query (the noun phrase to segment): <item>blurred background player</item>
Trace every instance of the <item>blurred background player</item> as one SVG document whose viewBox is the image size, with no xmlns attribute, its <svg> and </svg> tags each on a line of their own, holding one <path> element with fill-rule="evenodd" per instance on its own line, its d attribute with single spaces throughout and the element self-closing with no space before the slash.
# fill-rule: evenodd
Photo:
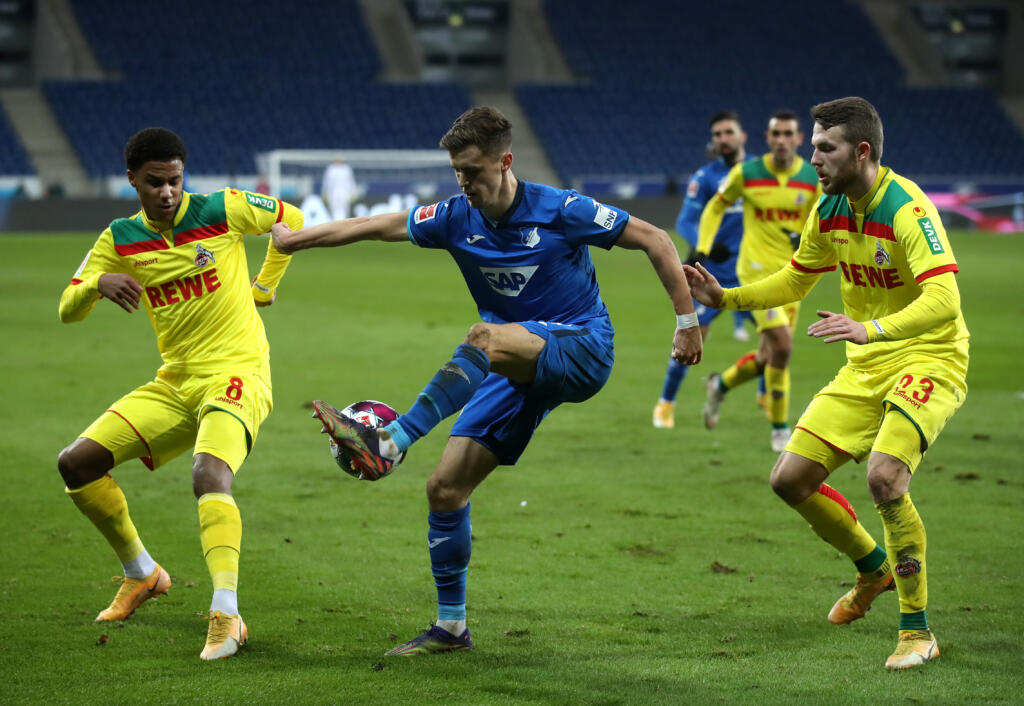
<svg viewBox="0 0 1024 706">
<path fill-rule="evenodd" d="M 441 140 L 463 193 L 441 202 L 398 213 L 327 223 L 296 233 L 281 225 L 273 227 L 274 242 L 281 251 L 346 245 L 363 240 L 380 240 L 448 250 L 460 268 L 483 322 L 474 324 L 452 357 L 428 383 L 407 412 L 383 429 L 371 430 L 339 414 L 334 408 L 319 401 L 313 403 L 325 429 L 347 452 L 365 479 L 376 479 L 390 472 L 405 450 L 445 418 L 461 409 L 440 461 L 427 482 L 429 554 L 438 597 L 437 623 L 423 634 L 388 651 L 387 656 L 413 655 L 469 649 L 473 645 L 466 623 L 465 590 L 471 550 L 470 495 L 495 467 L 515 463 L 546 414 L 563 402 L 582 402 L 600 391 L 610 374 L 613 361 L 613 329 L 598 288 L 589 246 L 644 250 L 670 298 L 677 317 L 672 341 L 673 353 L 682 363 L 697 364 L 702 348 L 698 324 L 677 251 L 667 232 L 573 191 L 520 181 L 512 174 L 511 123 L 494 108 L 478 107 L 464 112 Z"/>
<path fill-rule="evenodd" d="M 847 362 L 832 381 L 816 395 L 796 425 L 796 431 L 771 472 L 771 488 L 809 523 L 817 534 L 853 561 L 858 571 L 856 586 L 835 603 L 827 619 L 838 626 L 864 617 L 876 597 L 895 585 L 900 607 L 897 648 L 886 662 L 887 669 L 911 669 L 940 655 L 927 621 L 926 538 L 923 523 L 908 493 L 912 475 L 927 450 L 966 397 L 969 335 L 962 315 L 955 273 L 959 270 L 935 206 L 915 183 L 880 165 L 883 143 L 882 122 L 871 103 L 855 96 L 817 105 L 810 112 L 814 120 L 812 161 L 825 195 L 804 226 L 800 248 L 787 266 L 770 278 L 724 292 L 704 268 L 686 270 L 695 297 L 709 305 L 745 309 L 761 309 L 804 298 L 825 271 L 841 269 L 840 287 L 845 314 L 822 311 L 807 332 L 827 343 L 846 341 Z M 859 462 L 867 458 L 867 484 L 884 529 L 884 550 L 867 532 L 844 497 L 824 483 L 832 472 L 851 458 Z"/>
<path fill-rule="evenodd" d="M 676 230 L 690 246 L 692 255 L 696 253 L 699 220 L 706 203 L 712 198 L 731 168 L 737 163 L 746 161 L 745 144 L 748 137 L 742 128 L 739 114 L 732 111 L 721 111 L 712 116 L 710 122 L 711 140 L 708 151 L 712 161 L 696 171 L 689 183 L 684 201 L 676 222 Z M 704 263 L 720 282 L 730 283 L 724 286 L 737 286 L 735 266 L 743 230 L 742 202 L 738 201 L 726 209 L 711 255 Z M 673 428 L 675 424 L 675 400 L 689 367 L 670 357 L 661 394 L 652 415 L 654 428 Z M 695 302 L 695 310 L 698 315 L 702 336 L 706 338 L 710 324 L 720 312 Z M 752 318 L 749 312 L 733 311 L 735 336 L 741 340 L 749 340 L 749 335 L 744 327 L 744 321 Z"/>
<path fill-rule="evenodd" d="M 176 134 L 164 128 L 146 128 L 129 139 L 125 148 L 126 174 L 143 207 L 132 217 L 113 221 L 97 240 L 62 295 L 58 312 L 63 322 L 82 321 L 101 297 L 132 313 L 142 301 L 155 330 L 163 363 L 155 379 L 118 400 L 59 455 L 58 466 L 71 500 L 107 539 L 122 563 L 124 576 L 116 596 L 96 621 L 124 621 L 146 600 L 165 593 L 172 584 L 168 573 L 148 554 L 130 517 L 125 496 L 108 472 L 128 459 L 140 458 L 152 471 L 193 446 L 192 487 L 197 498 L 201 543 L 213 584 L 206 644 L 200 656 L 205 660 L 232 656 L 247 639 L 247 629 L 237 609 L 237 586 L 241 531 L 241 516 L 231 493 L 232 480 L 256 439 L 260 425 L 272 408 L 269 349 L 263 323 L 255 307 L 271 305 L 290 258 L 269 245 L 262 269 L 251 285 L 242 236 L 266 233 L 274 223 L 284 221 L 299 229 L 303 222 L 300 210 L 268 196 L 230 189 L 204 195 L 183 191 L 186 146 Z"/>
<path fill-rule="evenodd" d="M 322 194 L 333 220 L 342 220 L 348 217 L 351 205 L 356 196 L 356 183 L 353 169 L 342 157 L 338 156 L 325 169 L 322 181 Z"/>
<path fill-rule="evenodd" d="M 745 285 L 769 276 L 787 264 L 793 255 L 793 245 L 783 225 L 799 231 L 820 194 L 816 173 L 796 152 L 803 139 L 797 114 L 782 109 L 771 116 L 765 138 L 771 151 L 758 159 L 734 165 L 714 198 L 709 200 L 702 214 L 699 226 L 698 254 L 705 256 L 713 252 L 723 215 L 730 204 L 743 198 L 743 234 L 736 269 L 739 282 Z M 798 303 L 753 312 L 759 334 L 758 349 L 743 356 L 722 374 L 712 373 L 708 379 L 704 418 L 707 429 L 713 429 L 719 421 L 719 409 L 727 391 L 762 374 L 765 381 L 767 414 L 772 426 L 770 444 L 772 451 L 782 452 L 790 436 L 788 417 L 790 384 L 789 364 L 792 348 L 792 326 L 798 311 Z"/>
</svg>

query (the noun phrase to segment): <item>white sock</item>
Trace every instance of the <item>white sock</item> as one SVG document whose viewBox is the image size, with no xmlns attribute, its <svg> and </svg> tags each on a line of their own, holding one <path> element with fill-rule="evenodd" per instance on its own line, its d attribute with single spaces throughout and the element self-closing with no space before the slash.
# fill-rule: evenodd
<svg viewBox="0 0 1024 706">
<path fill-rule="evenodd" d="M 225 615 L 233 616 L 238 615 L 237 592 L 227 589 L 218 589 L 214 591 L 210 607 L 211 614 L 215 611 L 219 611 Z"/>
<path fill-rule="evenodd" d="M 149 576 L 156 568 L 157 564 L 148 553 L 144 547 L 141 553 L 134 559 L 126 563 L 122 564 L 124 575 L 129 578 L 139 579 L 143 579 Z"/>
<path fill-rule="evenodd" d="M 457 637 L 461 636 L 466 629 L 466 620 L 442 620 L 438 619 L 435 624 L 442 629 Z"/>
</svg>

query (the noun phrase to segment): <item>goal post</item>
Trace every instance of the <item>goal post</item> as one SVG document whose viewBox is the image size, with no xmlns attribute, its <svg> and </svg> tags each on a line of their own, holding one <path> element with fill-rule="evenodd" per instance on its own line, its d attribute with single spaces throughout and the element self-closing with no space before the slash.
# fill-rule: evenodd
<svg viewBox="0 0 1024 706">
<path fill-rule="evenodd" d="M 256 154 L 256 163 L 264 176 L 271 196 L 289 198 L 302 198 L 318 192 L 325 168 L 340 156 L 354 171 L 360 195 L 383 196 L 397 192 L 413 193 L 427 200 L 442 191 L 449 192 L 457 186 L 450 166 L 448 152 L 440 149 L 418 150 L 384 149 L 277 149 Z"/>
</svg>

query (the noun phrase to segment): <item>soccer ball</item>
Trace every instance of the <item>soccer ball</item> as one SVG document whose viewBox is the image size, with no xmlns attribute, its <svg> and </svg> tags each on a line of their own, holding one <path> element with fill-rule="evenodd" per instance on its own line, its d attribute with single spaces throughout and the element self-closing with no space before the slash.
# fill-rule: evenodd
<svg viewBox="0 0 1024 706">
<path fill-rule="evenodd" d="M 399 417 L 398 412 L 388 404 L 373 400 L 364 400 L 352 404 L 341 410 L 341 414 L 365 426 L 372 428 L 384 427 Z M 348 474 L 356 478 L 360 477 L 360 471 L 353 466 L 351 459 L 343 448 L 331 439 L 330 444 L 332 455 L 339 467 Z M 404 451 L 396 461 L 395 466 L 402 462 L 406 456 Z"/>
</svg>

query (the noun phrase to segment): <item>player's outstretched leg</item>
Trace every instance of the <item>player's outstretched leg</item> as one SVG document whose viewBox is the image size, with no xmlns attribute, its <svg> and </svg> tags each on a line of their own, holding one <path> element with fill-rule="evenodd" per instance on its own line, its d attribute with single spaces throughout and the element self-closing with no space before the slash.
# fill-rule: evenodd
<svg viewBox="0 0 1024 706">
<path fill-rule="evenodd" d="M 454 512 L 429 512 L 428 546 L 438 599 L 438 616 L 436 624 L 421 635 L 388 651 L 384 656 L 411 656 L 471 649 L 473 644 L 466 622 L 465 592 L 466 588 L 466 578 L 472 546 L 470 516 L 470 504 Z"/>
<path fill-rule="evenodd" d="M 720 406 L 725 397 L 726 389 L 722 383 L 722 376 L 716 372 L 711 372 L 707 378 L 706 391 L 707 395 L 705 404 L 702 411 L 705 427 L 710 430 L 716 426 L 719 420 Z"/>
<path fill-rule="evenodd" d="M 118 556 L 125 576 L 115 579 L 121 585 L 109 606 L 97 615 L 96 622 L 127 620 L 143 602 L 166 593 L 171 586 L 171 580 L 166 571 L 155 562 L 145 549 L 131 520 L 124 493 L 110 475 L 105 475 L 75 490 L 66 489 L 67 494 L 79 509 L 105 537 Z"/>
<path fill-rule="evenodd" d="M 313 400 L 313 416 L 323 424 L 322 429 L 345 453 L 351 460 L 353 467 L 360 471 L 360 478 L 366 480 L 376 480 L 389 474 L 397 465 L 402 453 L 397 447 L 386 429 L 372 429 L 344 415 L 332 405 L 320 400 Z"/>
</svg>

